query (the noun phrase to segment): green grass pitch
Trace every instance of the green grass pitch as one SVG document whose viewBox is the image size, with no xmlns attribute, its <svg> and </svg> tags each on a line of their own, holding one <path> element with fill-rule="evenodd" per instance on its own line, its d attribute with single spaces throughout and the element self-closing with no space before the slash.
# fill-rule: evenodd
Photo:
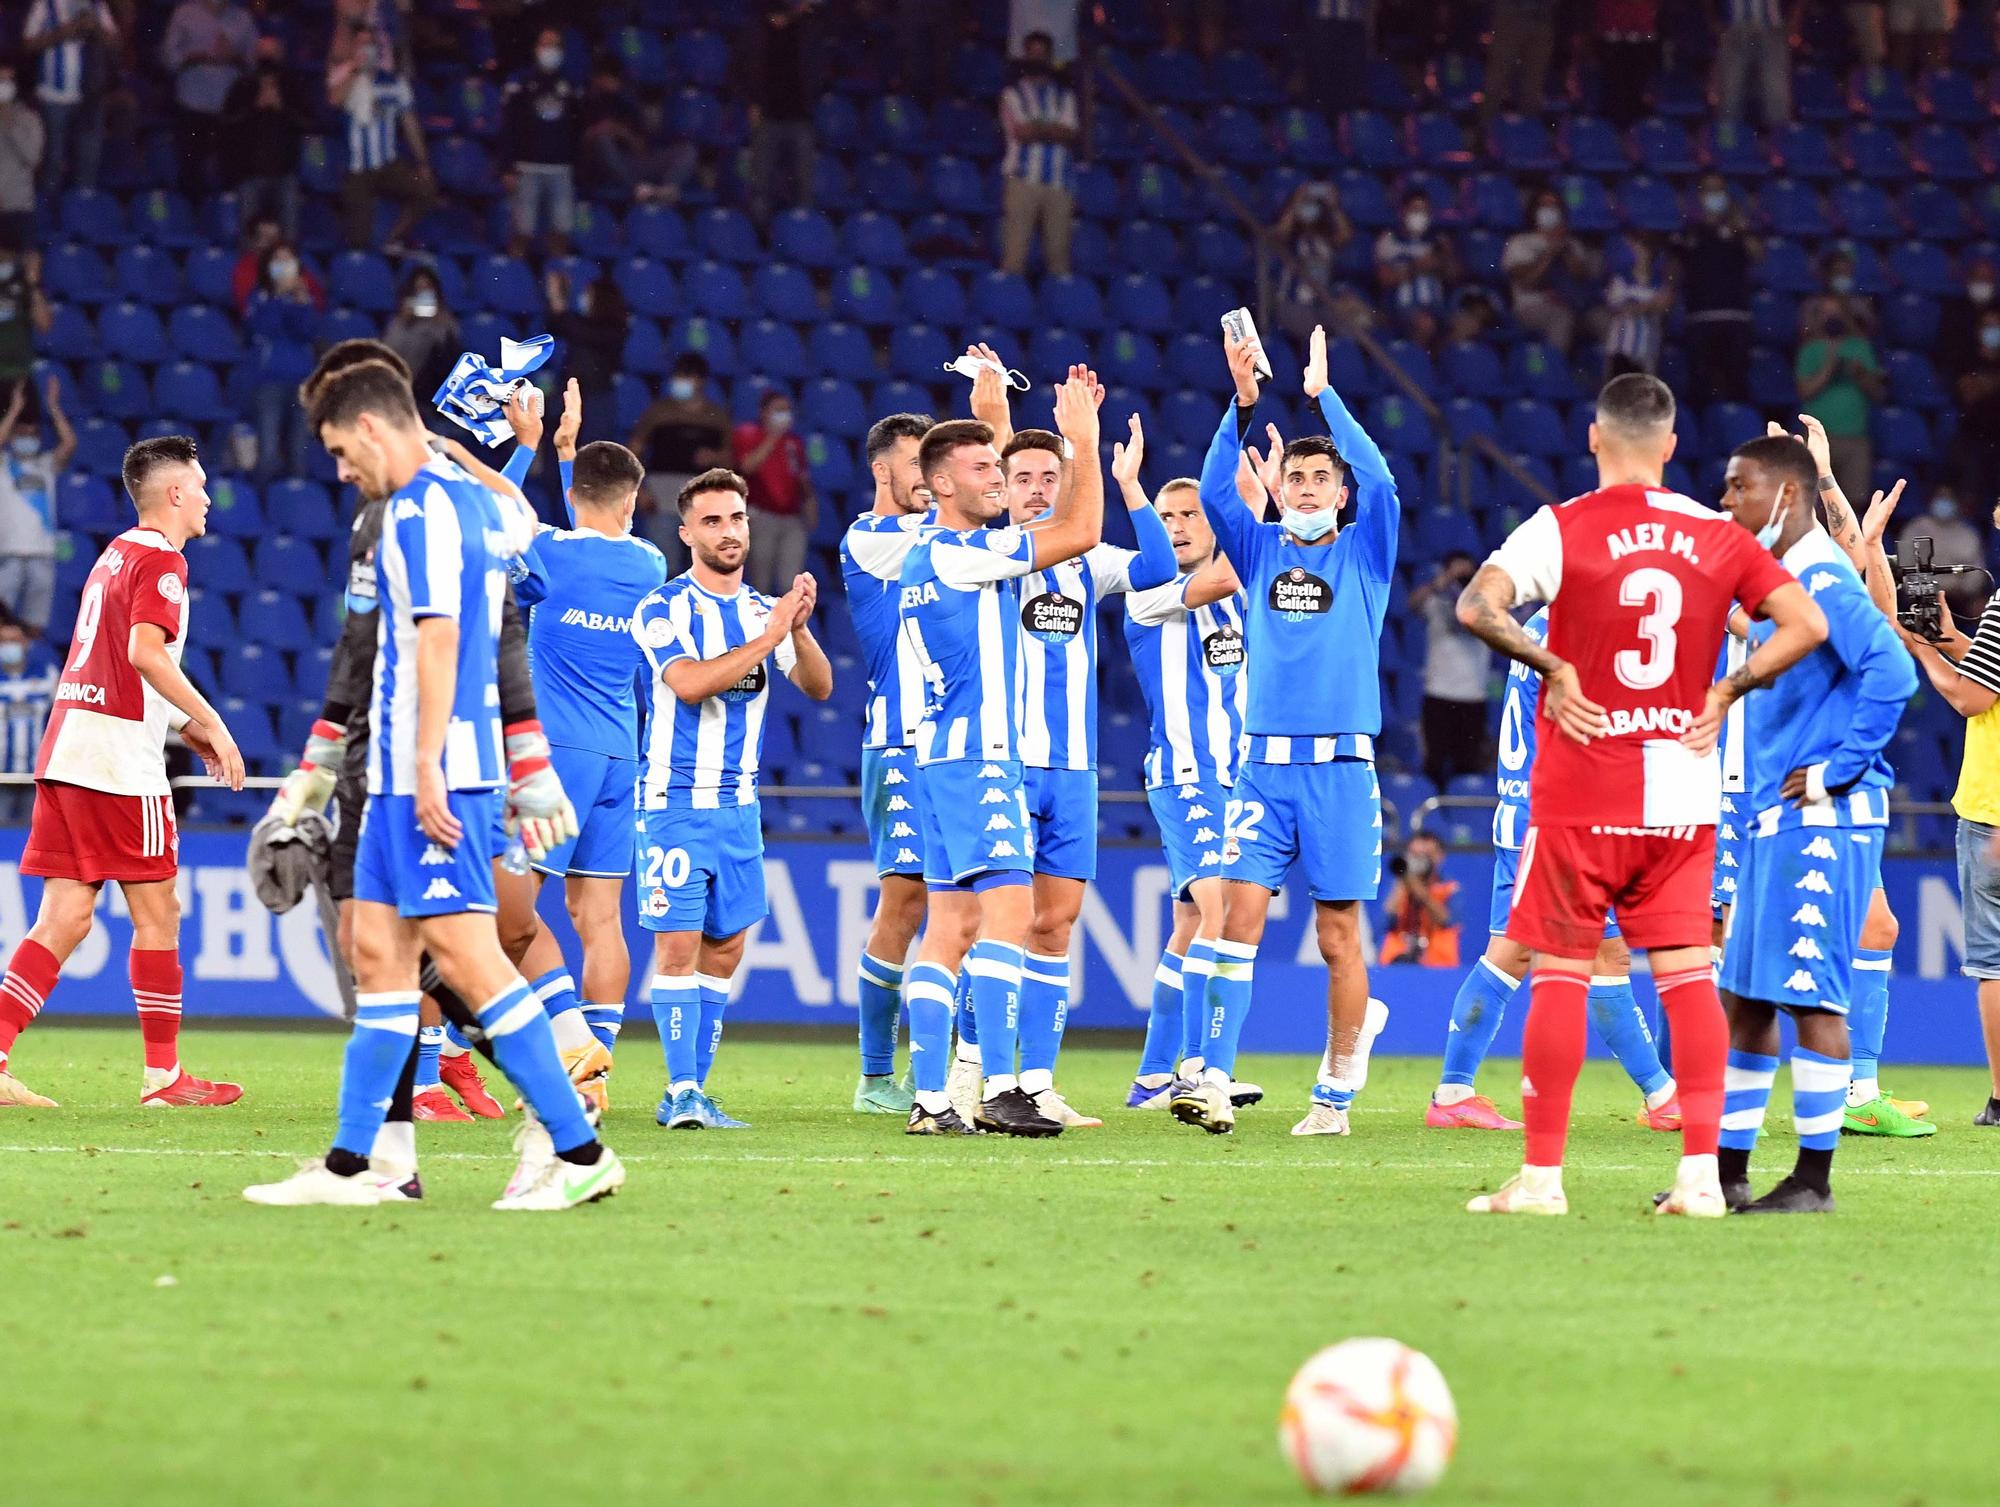
<svg viewBox="0 0 2000 1507">
<path fill-rule="evenodd" d="M 855 1058 L 845 1041 L 730 1041 L 714 1086 L 753 1131 L 668 1134 L 650 1122 L 659 1066 L 651 1037 L 628 1039 L 606 1134 L 631 1164 L 624 1194 L 568 1216 L 501 1216 L 486 1209 L 509 1173 L 509 1124 L 422 1127 L 427 1203 L 368 1211 L 254 1209 L 236 1195 L 325 1144 L 341 1046 L 332 1033 L 190 1032 L 190 1065 L 248 1085 L 240 1109 L 140 1113 L 135 1031 L 46 1027 L 23 1041 L 15 1066 L 64 1108 L 0 1111 L 0 1274 L 4 1274 L 2 1498 L 27 1504 L 520 1503 L 914 1504 L 1287 1503 L 1303 1496 L 1273 1443 L 1277 1403 L 1291 1371 L 1316 1347 L 1353 1334 L 1391 1334 L 1432 1354 L 1456 1391 L 1463 1432 L 1439 1502 L 1488 1504 L 1965 1504 L 1990 1502 L 2000 1134 L 1968 1125 L 1984 1087 L 1971 1070 L 1896 1070 L 1895 1091 L 1931 1098 L 1942 1133 L 1924 1143 L 1842 1142 L 1832 1218 L 1686 1224 L 1643 1213 L 1676 1157 L 1675 1141 L 1630 1124 L 1634 1095 L 1612 1067 L 1592 1064 L 1579 1095 L 1567 1220 L 1475 1220 L 1461 1205 L 1517 1163 L 1518 1137 L 1422 1128 L 1432 1061 L 1378 1060 L 1350 1140 L 1289 1138 L 1312 1064 L 1296 1058 L 1245 1062 L 1272 1095 L 1224 1139 L 1118 1108 L 1135 1051 L 1075 1044 L 1063 1059 L 1066 1092 L 1110 1123 L 1048 1143 L 921 1141 L 847 1111 Z M 1790 1163 L 1782 1079 L 1759 1185 Z M 1514 1064 L 1494 1062 L 1487 1081 L 1512 1087 Z"/>
</svg>

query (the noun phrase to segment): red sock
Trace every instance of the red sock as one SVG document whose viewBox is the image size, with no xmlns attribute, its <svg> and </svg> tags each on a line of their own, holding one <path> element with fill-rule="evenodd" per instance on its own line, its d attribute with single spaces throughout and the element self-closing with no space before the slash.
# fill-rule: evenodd
<svg viewBox="0 0 2000 1507">
<path fill-rule="evenodd" d="M 0 978 L 0 1065 L 4 1062 L 17 1037 L 41 1011 L 58 980 L 60 963 L 49 950 L 31 939 L 23 938 L 10 960 L 4 978 Z"/>
<path fill-rule="evenodd" d="M 146 1068 L 165 1070 L 174 1068 L 178 1062 L 177 1044 L 182 1012 L 182 972 L 177 949 L 143 950 L 134 947 L 129 955 L 129 974 L 143 1038 Z"/>
<path fill-rule="evenodd" d="M 1682 1113 L 1683 1154 L 1710 1155 L 1717 1153 L 1728 1048 L 1728 1026 L 1709 966 L 1699 966 L 1668 974 L 1655 974 L 1654 981 L 1671 1033 L 1671 1062 Z"/>
<path fill-rule="evenodd" d="M 1574 1087 L 1585 1056 L 1588 976 L 1540 968 L 1532 974 L 1529 1012 L 1523 1043 L 1523 1097 L 1526 1128 L 1524 1162 L 1531 1166 L 1560 1166 L 1563 1160 Z"/>
</svg>

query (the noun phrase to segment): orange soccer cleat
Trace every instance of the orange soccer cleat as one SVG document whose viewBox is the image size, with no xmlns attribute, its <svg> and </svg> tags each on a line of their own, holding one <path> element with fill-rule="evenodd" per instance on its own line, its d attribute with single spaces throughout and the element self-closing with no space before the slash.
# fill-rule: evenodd
<svg viewBox="0 0 2000 1507">
<path fill-rule="evenodd" d="M 439 1071 L 442 1084 L 453 1091 L 472 1115 L 481 1118 L 503 1118 L 505 1112 L 500 1104 L 486 1088 L 472 1053 L 468 1052 L 457 1055 L 441 1057 Z"/>
<path fill-rule="evenodd" d="M 415 1093 L 412 1102 L 411 1120 L 425 1122 L 471 1122 L 474 1117 L 459 1106 L 442 1086 L 434 1086 Z"/>
<path fill-rule="evenodd" d="M 1510 1131 L 1523 1129 L 1523 1123 L 1506 1117 L 1487 1096 L 1474 1095 L 1449 1105 L 1440 1104 L 1434 1098 L 1428 1105 L 1425 1120 L 1426 1128 L 1460 1128 Z"/>
<path fill-rule="evenodd" d="M 194 1077 L 183 1069 L 172 1083 L 142 1095 L 140 1107 L 217 1107 L 236 1103 L 244 1094 L 240 1085 L 224 1082 L 212 1082 Z"/>
<path fill-rule="evenodd" d="M 1678 1132 L 1682 1127 L 1682 1115 L 1677 1093 L 1655 1109 L 1643 1106 L 1636 1118 L 1638 1123 L 1652 1130 L 1664 1132 Z"/>
</svg>

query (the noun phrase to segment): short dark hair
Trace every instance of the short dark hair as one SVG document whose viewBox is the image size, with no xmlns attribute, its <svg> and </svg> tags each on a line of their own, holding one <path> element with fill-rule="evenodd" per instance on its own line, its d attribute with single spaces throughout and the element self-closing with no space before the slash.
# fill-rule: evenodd
<svg viewBox="0 0 2000 1507">
<path fill-rule="evenodd" d="M 1344 478 L 1348 469 L 1345 461 L 1330 438 L 1323 436 L 1304 436 L 1292 440 L 1285 445 L 1281 461 L 1286 465 L 1303 456 L 1323 456 L 1329 460 L 1338 474 Z"/>
<path fill-rule="evenodd" d="M 1602 387 L 1596 403 L 1595 416 L 1598 423 L 1628 434 L 1641 434 L 1672 428 L 1676 412 L 1675 398 L 1667 385 L 1655 376 L 1634 372 L 1614 377 Z"/>
<path fill-rule="evenodd" d="M 412 380 L 411 370 L 402 356 L 384 342 L 370 338 L 352 338 L 338 341 L 324 352 L 310 374 L 300 385 L 298 394 L 301 405 L 309 408 L 316 390 L 332 375 L 367 361 L 378 361 L 399 372 L 406 382 Z"/>
<path fill-rule="evenodd" d="M 127 448 L 122 461 L 122 479 L 126 492 L 136 506 L 139 502 L 139 495 L 154 471 L 164 466 L 195 463 L 199 458 L 196 440 L 187 435 L 165 435 L 142 440 Z"/>
<path fill-rule="evenodd" d="M 671 370 L 671 375 L 688 375 L 705 381 L 711 375 L 711 366 L 706 357 L 697 351 L 685 351 L 675 358 Z"/>
<path fill-rule="evenodd" d="M 354 423 L 362 413 L 373 413 L 386 420 L 408 426 L 421 424 L 407 377 L 385 362 L 365 361 L 329 376 L 317 387 L 308 408 L 310 427 L 316 436 L 329 424 L 345 427 Z"/>
<path fill-rule="evenodd" d="M 689 501 L 702 493 L 714 491 L 732 491 L 747 501 L 747 484 L 744 478 L 727 467 L 713 467 L 692 477 L 680 487 L 675 499 L 676 513 L 684 518 Z"/>
<path fill-rule="evenodd" d="M 603 440 L 587 443 L 577 451 L 573 462 L 570 492 L 574 501 L 584 505 L 605 505 L 620 501 L 644 482 L 645 471 L 635 454 L 622 444 Z"/>
<path fill-rule="evenodd" d="M 1039 29 L 1023 35 L 1021 47 L 1024 54 L 1032 45 L 1039 43 L 1053 53 L 1054 47 L 1054 39 L 1051 33 Z"/>
<path fill-rule="evenodd" d="M 920 472 L 926 482 L 940 471 L 952 452 L 967 446 L 978 445 L 991 445 L 995 434 L 991 426 L 977 420 L 950 420 L 935 425 L 927 431 L 922 441 L 919 456 Z"/>
<path fill-rule="evenodd" d="M 1060 436 L 1048 430 L 1030 428 L 1016 430 L 1001 454 L 1003 464 L 1017 454 L 1032 450 L 1041 450 L 1055 454 L 1059 459 L 1063 456 L 1064 442 Z"/>
<path fill-rule="evenodd" d="M 1740 458 L 1754 462 L 1781 479 L 1794 479 L 1808 499 L 1817 497 L 1818 468 L 1805 444 L 1790 435 L 1767 435 L 1755 438 L 1737 446 L 1731 453 L 1731 459 Z"/>
<path fill-rule="evenodd" d="M 871 464 L 891 450 L 897 442 L 907 438 L 921 442 L 935 423 L 930 415 L 911 413 L 895 413 L 878 420 L 867 432 L 865 444 L 865 456 L 867 463 Z"/>
</svg>

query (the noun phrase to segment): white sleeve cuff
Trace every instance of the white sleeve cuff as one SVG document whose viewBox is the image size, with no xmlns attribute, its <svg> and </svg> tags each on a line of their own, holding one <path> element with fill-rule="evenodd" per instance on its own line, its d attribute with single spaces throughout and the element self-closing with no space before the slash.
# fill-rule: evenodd
<svg viewBox="0 0 2000 1507">
<path fill-rule="evenodd" d="M 1806 767 L 1806 791 L 1808 800 L 1815 802 L 1828 800 L 1828 792 L 1825 781 L 1827 764 L 1823 762 Z"/>
<path fill-rule="evenodd" d="M 168 729 L 178 734 L 192 719 L 187 714 L 169 703 L 167 718 Z"/>
</svg>

